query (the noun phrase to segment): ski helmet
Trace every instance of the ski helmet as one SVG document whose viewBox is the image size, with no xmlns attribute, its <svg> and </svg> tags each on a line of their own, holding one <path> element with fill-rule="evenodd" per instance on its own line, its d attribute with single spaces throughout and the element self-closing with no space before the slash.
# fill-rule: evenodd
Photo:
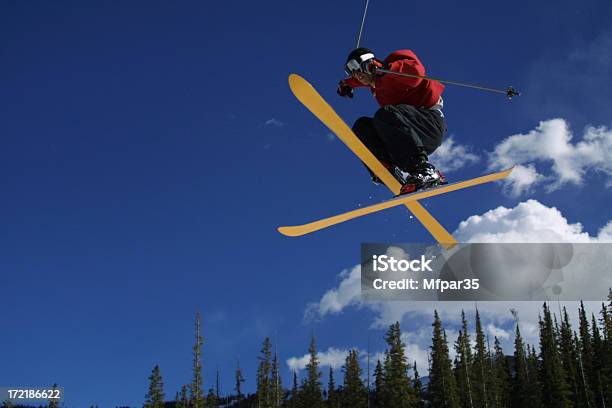
<svg viewBox="0 0 612 408">
<path fill-rule="evenodd" d="M 373 52 L 367 48 L 361 47 L 353 50 L 349 53 L 345 66 L 345 72 L 349 75 L 355 72 L 363 72 L 363 63 L 375 58 Z"/>
</svg>

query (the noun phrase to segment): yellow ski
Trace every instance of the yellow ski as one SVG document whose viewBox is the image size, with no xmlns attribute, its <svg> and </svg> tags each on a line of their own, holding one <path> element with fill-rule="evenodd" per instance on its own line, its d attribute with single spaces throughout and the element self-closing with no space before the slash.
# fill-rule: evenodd
<svg viewBox="0 0 612 408">
<path fill-rule="evenodd" d="M 513 168 L 511 168 L 500 172 L 494 173 L 468 180 L 438 187 L 406 195 L 401 196 L 376 204 L 347 212 L 334 216 L 298 226 L 287 226 L 279 227 L 278 230 L 281 234 L 288 236 L 300 236 L 326 228 L 352 219 L 404 204 L 414 203 L 418 200 L 486 183 L 505 178 L 512 172 Z"/>
<path fill-rule="evenodd" d="M 350 128 L 314 88 L 311 84 L 298 75 L 292 73 L 289 77 L 289 85 L 292 91 L 299 101 L 305 106 L 324 124 L 342 140 L 359 159 L 363 161 L 394 194 L 399 194 L 401 185 L 357 137 Z M 453 237 L 416 199 L 398 203 L 405 205 L 441 245 L 446 248 L 454 246 L 457 242 Z M 284 229 L 293 227 L 280 227 Z"/>
</svg>

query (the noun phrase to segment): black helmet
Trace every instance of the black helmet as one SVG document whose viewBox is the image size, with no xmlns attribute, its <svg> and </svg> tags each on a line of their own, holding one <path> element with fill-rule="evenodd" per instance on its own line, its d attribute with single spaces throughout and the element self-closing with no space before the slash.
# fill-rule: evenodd
<svg viewBox="0 0 612 408">
<path fill-rule="evenodd" d="M 375 58 L 374 53 L 368 48 L 361 47 L 355 49 L 350 52 L 347 58 L 345 66 L 345 71 L 349 76 L 354 72 L 362 70 L 363 63 L 370 60 Z"/>
</svg>

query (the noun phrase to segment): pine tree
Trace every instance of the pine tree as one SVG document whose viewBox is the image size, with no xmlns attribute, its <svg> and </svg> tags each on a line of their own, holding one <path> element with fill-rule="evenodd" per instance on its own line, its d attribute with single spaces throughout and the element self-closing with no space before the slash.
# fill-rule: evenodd
<svg viewBox="0 0 612 408">
<path fill-rule="evenodd" d="M 216 375 L 215 392 L 216 400 L 220 402 L 220 373 L 218 367 L 217 367 L 216 371 Z"/>
<path fill-rule="evenodd" d="M 201 349 L 203 344 L 203 340 L 201 334 L 201 320 L 199 310 L 196 314 L 195 329 L 195 343 L 193 348 L 194 352 L 193 369 L 193 378 L 189 388 L 190 388 L 190 408 L 204 408 L 205 400 L 204 401 L 202 372 L 201 357 Z"/>
<path fill-rule="evenodd" d="M 506 357 L 501 346 L 499 339 L 495 336 L 494 345 L 494 361 L 493 365 L 495 384 L 495 388 L 494 392 L 495 396 L 495 402 L 493 406 L 500 408 L 511 407 L 511 392 L 512 388 L 511 379 L 511 373 L 507 358 Z"/>
<path fill-rule="evenodd" d="M 559 332 L 559 346 L 561 362 L 564 370 L 566 382 L 569 387 L 569 399 L 574 407 L 586 407 L 585 401 L 581 398 L 581 394 L 579 391 L 579 382 L 577 374 L 577 354 L 576 347 L 572 333 L 572 329 L 566 308 L 564 307 L 562 311 L 561 324 Z"/>
<path fill-rule="evenodd" d="M 534 347 L 527 346 L 527 372 L 528 370 L 530 380 L 527 387 L 528 397 L 530 401 L 530 408 L 538 408 L 542 407 L 542 390 L 541 381 L 539 373 L 538 358 Z"/>
<path fill-rule="evenodd" d="M 609 306 L 603 303 L 602 302 L 601 317 L 603 349 L 602 368 L 603 366 L 602 375 L 604 378 L 601 382 L 603 385 L 603 394 L 605 398 L 606 406 L 612 406 L 612 326 L 612 288 L 609 295 L 611 301 Z"/>
<path fill-rule="evenodd" d="M 373 397 L 374 406 L 378 408 L 383 408 L 384 406 L 385 396 L 384 392 L 385 386 L 385 376 L 383 367 L 380 360 L 377 360 L 376 366 L 374 372 L 374 399 Z"/>
<path fill-rule="evenodd" d="M 296 408 L 300 406 L 301 405 L 299 399 L 299 392 L 297 378 L 297 374 L 294 370 L 293 375 L 292 387 L 290 395 L 290 403 L 291 408 Z"/>
<path fill-rule="evenodd" d="M 144 408 L 164 408 L 164 398 L 163 383 L 161 374 L 159 366 L 155 365 L 149 378 L 149 388 L 147 393 L 145 396 L 145 401 Z"/>
<path fill-rule="evenodd" d="M 596 407 L 594 396 L 596 387 L 594 387 L 595 379 L 593 375 L 593 354 L 592 339 L 589 324 L 583 302 L 581 300 L 579 311 L 579 337 L 580 341 L 578 345 L 579 353 L 578 352 L 579 362 L 580 374 L 584 381 L 583 384 L 585 398 L 589 407 Z"/>
<path fill-rule="evenodd" d="M 543 406 L 547 408 L 564 408 L 570 406 L 570 389 L 567 383 L 567 377 L 562 362 L 557 343 L 557 337 L 550 310 L 546 303 L 543 304 L 543 317 L 539 319 L 540 339 L 540 353 L 541 365 L 539 371 L 539 378 L 541 382 L 542 390 L 541 394 L 542 398 Z"/>
<path fill-rule="evenodd" d="M 310 359 L 306 367 L 306 378 L 301 387 L 301 393 L 300 398 L 301 406 L 311 408 L 320 408 L 324 406 L 322 396 L 321 382 L 320 380 L 322 375 L 319 369 L 319 362 L 317 353 L 315 336 L 313 335 L 311 339 L 311 343 L 309 349 Z"/>
<path fill-rule="evenodd" d="M 605 368 L 606 357 L 604 343 L 603 339 L 602 339 L 598 325 L 594 315 L 592 315 L 592 319 L 591 328 L 592 326 L 593 352 L 594 357 L 593 366 L 593 383 L 595 384 L 594 389 L 596 403 L 598 407 L 604 407 L 606 398 L 604 389 L 609 383 L 606 373 Z"/>
<path fill-rule="evenodd" d="M 472 355 L 467 321 L 465 316 L 465 312 L 462 310 L 461 314 L 462 320 L 462 328 L 455 343 L 456 358 L 454 362 L 454 375 L 456 380 L 458 396 L 459 396 L 460 407 L 465 408 L 473 408 L 474 406 L 470 371 L 473 364 L 473 359 Z"/>
<path fill-rule="evenodd" d="M 397 408 L 414 406 L 415 398 L 410 379 L 408 375 L 408 368 L 407 359 L 405 353 L 405 346 L 401 339 L 401 332 L 399 322 L 391 325 L 385 336 L 385 340 L 388 346 L 387 355 L 387 360 L 385 363 L 385 386 L 386 404 Z"/>
<path fill-rule="evenodd" d="M 419 374 L 416 361 L 415 361 L 413 366 L 414 376 L 414 381 L 413 386 L 416 403 L 415 408 L 425 408 L 425 402 L 423 398 L 423 389 L 422 391 L 423 386 Z"/>
<path fill-rule="evenodd" d="M 340 403 L 338 393 L 336 387 L 333 371 L 333 369 L 330 365 L 328 380 L 327 395 L 327 408 L 340 408 Z"/>
<path fill-rule="evenodd" d="M 271 368 L 272 345 L 270 340 L 267 336 L 264 340 L 261 352 L 259 358 L 259 365 L 257 373 L 257 392 L 258 408 L 272 408 L 272 389 L 271 376 L 272 366 Z"/>
<path fill-rule="evenodd" d="M 279 408 L 281 405 L 284 393 L 280 373 L 280 368 L 277 354 L 275 351 L 272 363 L 271 382 L 271 387 L 272 407 Z"/>
<path fill-rule="evenodd" d="M 460 407 L 456 388 L 455 379 L 452 373 L 451 362 L 449 356 L 448 345 L 445 331 L 444 331 L 437 310 L 434 314 L 433 333 L 430 360 L 430 372 L 428 388 L 428 392 L 431 408 L 456 408 Z"/>
<path fill-rule="evenodd" d="M 240 408 L 243 397 L 242 391 L 241 388 L 243 382 L 245 381 L 241 370 L 239 361 L 238 360 L 235 376 L 235 383 L 236 399 L 238 408 Z"/>
<path fill-rule="evenodd" d="M 211 387 L 208 391 L 206 398 L 206 407 L 209 408 L 218 408 L 219 404 L 219 401 L 217 393 L 215 389 Z"/>
<path fill-rule="evenodd" d="M 181 388 L 180 394 L 178 393 L 177 392 L 177 397 L 176 408 L 190 408 L 189 406 L 188 391 L 188 387 L 184 384 Z"/>
<path fill-rule="evenodd" d="M 527 365 L 527 358 L 523 341 L 520 332 L 519 324 L 516 325 L 515 339 L 514 360 L 515 367 L 514 370 L 514 375 L 512 383 L 512 408 L 520 408 L 529 406 L 534 401 L 530 401 L 529 396 L 529 375 Z"/>
<path fill-rule="evenodd" d="M 579 400 L 582 401 L 582 405 L 576 405 L 579 407 L 584 407 L 591 408 L 595 407 L 594 402 L 594 397 L 591 392 L 587 377 L 585 376 L 583 363 L 582 356 L 582 348 L 580 340 L 577 333 L 574 331 L 574 343 L 576 347 L 576 355 L 577 379 L 579 396 Z"/>
<path fill-rule="evenodd" d="M 59 403 L 57 399 L 50 399 L 49 401 L 48 408 L 57 408 L 59 407 Z M 52 386 L 52 390 L 57 390 L 58 386 L 55 382 Z"/>
<path fill-rule="evenodd" d="M 476 341 L 471 371 L 473 380 L 471 381 L 473 393 L 474 407 L 491 407 L 493 401 L 491 397 L 492 381 L 492 376 L 490 370 L 490 358 L 486 343 L 486 338 L 482 326 L 479 311 L 476 310 L 475 322 L 476 336 Z"/>
<path fill-rule="evenodd" d="M 342 406 L 351 407 L 362 407 L 366 405 L 367 401 L 367 390 L 361 379 L 362 371 L 358 359 L 358 352 L 355 350 L 349 350 L 343 369 L 344 373 L 344 382 L 342 396 Z"/>
</svg>

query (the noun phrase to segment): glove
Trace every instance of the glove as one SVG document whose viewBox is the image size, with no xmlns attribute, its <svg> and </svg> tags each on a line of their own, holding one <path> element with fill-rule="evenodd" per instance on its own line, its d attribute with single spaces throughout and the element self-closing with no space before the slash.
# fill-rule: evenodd
<svg viewBox="0 0 612 408">
<path fill-rule="evenodd" d="M 343 79 L 342 81 L 340 81 L 338 85 L 337 92 L 339 96 L 344 97 L 353 98 L 353 88 L 347 84 Z"/>
</svg>

